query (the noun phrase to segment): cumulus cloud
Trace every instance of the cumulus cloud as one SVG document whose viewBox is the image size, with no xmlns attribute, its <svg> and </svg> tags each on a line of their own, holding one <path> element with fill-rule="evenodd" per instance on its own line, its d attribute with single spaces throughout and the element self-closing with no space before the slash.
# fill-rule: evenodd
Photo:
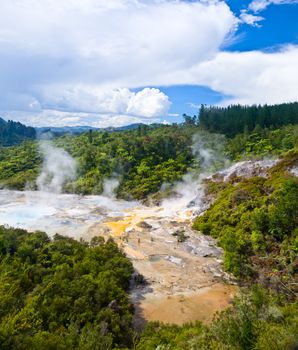
<svg viewBox="0 0 298 350">
<path fill-rule="evenodd" d="M 33 126 L 41 126 L 86 125 L 98 127 L 105 127 L 113 125 L 120 126 L 131 123 L 139 123 L 158 122 L 168 116 L 168 111 L 171 104 L 167 95 L 155 88 L 145 88 L 137 92 L 131 91 L 127 88 L 113 89 L 86 86 L 62 87 L 49 86 L 38 90 L 38 101 L 29 96 L 19 96 L 18 105 L 19 109 L 13 108 L 15 95 L 11 95 L 10 101 L 12 110 L 2 111 L 2 115 L 8 119 L 15 119 Z M 2 107 L 8 102 L 6 99 Z"/>
<path fill-rule="evenodd" d="M 138 122 L 159 122 L 167 119 L 170 105 L 169 98 L 158 89 L 139 87 L 165 86 L 182 84 L 205 85 L 231 98 L 223 102 L 262 103 L 274 103 L 297 100 L 298 82 L 297 70 L 298 50 L 296 46 L 286 47 L 274 54 L 257 51 L 237 53 L 224 51 L 233 38 L 240 22 L 258 26 L 262 18 L 257 13 L 272 3 L 278 4 L 298 2 L 287 0 L 253 0 L 247 10 L 241 12 L 240 21 L 232 12 L 226 2 L 219 0 L 72 0 L 1 0 L 0 24 L 0 114 L 7 118 L 16 119 L 32 125 L 87 125 L 100 127 Z"/>
<path fill-rule="evenodd" d="M 25 124 L 37 127 L 48 126 L 55 126 L 59 127 L 66 126 L 76 126 L 80 125 L 89 126 L 100 128 L 104 128 L 112 126 L 123 126 L 136 123 L 142 123 L 146 124 L 155 123 L 166 123 L 162 118 L 146 118 L 135 116 L 120 114 L 105 114 L 69 112 L 63 112 L 55 110 L 49 110 L 45 109 L 38 112 L 12 111 L 14 110 L 6 111 L 2 111 L 1 115 L 6 119 L 10 119 L 19 121 Z"/>
<path fill-rule="evenodd" d="M 60 111 L 84 113 L 111 114 L 124 114 L 146 118 L 150 118 L 165 117 L 171 104 L 168 97 L 158 89 L 154 88 L 145 88 L 137 92 L 133 92 L 126 88 L 114 89 L 87 86 L 61 87 L 53 87 L 39 91 L 40 104 L 47 109 L 56 109 Z"/>
<path fill-rule="evenodd" d="M 272 103 L 293 102 L 298 100 L 298 46 L 286 46 L 278 52 L 267 53 L 258 51 L 246 52 L 221 52 L 212 60 L 200 64 L 190 72 L 190 75 L 197 84 L 208 85 L 213 89 L 231 97 L 224 100 L 224 104 L 234 103 L 247 104 L 261 103 L 259 104 Z"/>
<path fill-rule="evenodd" d="M 72 0 L 13 0 L 7 1 L 1 0 L 0 23 L 0 93 L 7 92 L 10 96 L 5 103 L 0 104 L 0 110 L 16 110 L 35 113 L 47 110 L 70 111 L 70 106 L 74 107 L 74 112 L 115 113 L 115 111 L 132 116 L 142 113 L 144 117 L 156 118 L 158 114 L 164 114 L 166 102 L 165 97 L 161 95 L 159 100 L 154 97 L 149 89 L 132 97 L 128 90 L 121 89 L 110 98 L 111 90 L 123 87 L 129 89 L 144 86 L 154 86 L 167 84 L 167 79 L 174 75 L 176 71 L 182 71 L 198 63 L 214 57 L 237 25 L 237 20 L 227 5 L 222 1 L 199 1 L 189 2 L 181 0 Z M 106 93 L 108 101 L 104 107 L 103 97 Z M 126 99 L 131 100 L 127 109 L 126 103 Z M 59 96 L 55 93 L 59 90 Z"/>
<path fill-rule="evenodd" d="M 152 89 L 146 88 L 141 91 L 137 93 L 132 94 L 131 98 L 129 100 L 126 112 L 131 115 L 141 115 L 150 118 L 155 117 L 166 116 L 169 108 L 170 104 L 168 97 L 157 89 Z"/>
<path fill-rule="evenodd" d="M 260 27 L 259 21 L 260 22 L 264 20 L 264 17 L 258 16 L 250 13 L 249 14 L 247 10 L 242 10 L 240 16 L 240 18 L 241 22 L 255 27 Z"/>
<path fill-rule="evenodd" d="M 259 12 L 265 10 L 268 6 L 272 4 L 276 5 L 289 4 L 293 4 L 298 3 L 298 0 L 253 0 L 249 5 L 248 9 L 254 12 Z"/>
</svg>

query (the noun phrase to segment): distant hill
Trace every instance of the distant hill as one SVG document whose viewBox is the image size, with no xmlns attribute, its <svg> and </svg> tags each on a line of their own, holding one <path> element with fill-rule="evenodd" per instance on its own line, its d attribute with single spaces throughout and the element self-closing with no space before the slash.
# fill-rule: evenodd
<svg viewBox="0 0 298 350">
<path fill-rule="evenodd" d="M 10 146 L 18 144 L 27 139 L 35 139 L 36 137 L 36 132 L 34 128 L 32 127 L 28 127 L 24 125 L 19 122 L 15 122 L 10 120 L 8 121 L 3 120 L 5 119 L 0 118 L 0 146 Z"/>
<path fill-rule="evenodd" d="M 120 131 L 133 130 L 145 124 L 139 123 L 134 123 L 136 124 L 131 124 L 126 126 L 118 127 L 96 128 L 97 127 L 87 126 L 75 126 L 53 127 L 42 127 L 36 128 L 36 130 L 38 134 L 42 134 L 48 132 L 50 132 L 56 135 L 66 134 L 67 133 L 71 134 L 76 135 L 86 132 L 90 130 L 111 132 Z"/>
</svg>

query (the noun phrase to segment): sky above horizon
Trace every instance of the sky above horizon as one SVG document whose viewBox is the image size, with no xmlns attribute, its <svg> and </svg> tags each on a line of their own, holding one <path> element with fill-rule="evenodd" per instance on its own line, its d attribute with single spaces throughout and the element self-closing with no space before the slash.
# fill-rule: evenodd
<svg viewBox="0 0 298 350">
<path fill-rule="evenodd" d="M 183 113 L 196 115 L 201 104 L 226 106 L 233 103 L 248 104 L 272 104 L 298 101 L 298 0 L 86 0 L 0 0 L 0 116 L 34 126 L 64 126 L 87 125 L 97 127 L 120 126 L 140 122 L 147 123 L 160 122 L 164 123 L 181 122 Z"/>
</svg>

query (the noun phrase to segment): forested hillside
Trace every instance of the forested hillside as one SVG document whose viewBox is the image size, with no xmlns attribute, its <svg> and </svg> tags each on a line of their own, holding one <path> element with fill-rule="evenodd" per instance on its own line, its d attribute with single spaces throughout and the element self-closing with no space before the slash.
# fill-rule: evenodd
<svg viewBox="0 0 298 350">
<path fill-rule="evenodd" d="M 244 179 L 235 176 L 228 182 L 208 180 L 206 184 L 208 192 L 217 198 L 209 209 L 195 220 L 193 227 L 204 234 L 213 236 L 224 249 L 224 265 L 227 270 L 243 281 L 256 280 L 267 286 L 271 284 L 292 296 L 298 291 L 295 285 L 298 279 L 298 196 L 298 178 L 290 170 L 298 167 L 298 150 L 295 149 L 286 154 L 278 164 L 270 169 L 268 177 L 256 176 Z"/>
<path fill-rule="evenodd" d="M 4 350 L 40 350 L 99 349 L 104 350 L 131 347 L 133 332 L 131 325 L 133 309 L 130 304 L 126 293 L 133 270 L 131 262 L 120 252 L 115 244 L 111 241 L 106 241 L 98 237 L 91 240 L 90 244 L 57 235 L 51 241 L 46 234 L 41 232 L 31 233 L 17 229 L 8 229 L 0 226 L 0 348 Z"/>
<path fill-rule="evenodd" d="M 0 146 L 10 146 L 18 144 L 27 139 L 35 139 L 36 137 L 36 132 L 34 128 L 30 127 L 28 127 L 18 122 L 10 121 L 7 122 L 0 118 Z"/>
<path fill-rule="evenodd" d="M 85 194 L 102 194 L 104 179 L 113 177 L 119 181 L 117 196 L 121 198 L 132 199 L 130 198 L 143 199 L 149 195 L 158 192 L 165 183 L 169 186 L 179 180 L 191 169 L 200 167 L 198 152 L 199 148 L 219 146 L 225 149 L 225 157 L 234 160 L 278 156 L 298 145 L 298 126 L 287 126 L 274 130 L 257 127 L 251 133 L 245 132 L 237 135 L 233 138 L 224 140 L 224 137 L 216 137 L 194 125 L 185 124 L 179 125 L 154 127 L 140 126 L 137 130 L 107 133 L 91 131 L 77 136 L 66 135 L 53 139 L 53 144 L 64 149 L 72 155 L 78 162 L 78 168 L 76 180 L 70 183 L 65 184 L 64 191 Z M 42 160 L 42 156 L 37 142 L 28 141 L 16 147 L 2 147 L 0 154 L 0 185 L 10 188 L 23 189 L 27 187 L 32 188 L 36 186 L 36 179 L 40 171 Z M 193 149 L 194 141 L 193 136 L 196 135 L 197 149 Z"/>
<path fill-rule="evenodd" d="M 112 177 L 119 179 L 118 197 L 140 199 L 159 190 L 163 183 L 173 183 L 181 178 L 192 165 L 194 157 L 192 153 L 192 136 L 198 129 L 194 126 L 163 126 L 159 128 L 154 127 L 140 126 L 137 130 L 107 133 L 91 131 L 77 136 L 65 135 L 52 141 L 55 145 L 63 148 L 78 160 L 77 180 L 65 186 L 64 191 L 86 194 L 98 194 L 102 192 L 104 179 Z M 28 142 L 17 147 L 7 148 L 2 148 L 0 156 L 0 181 L 4 187 L 23 189 L 28 185 L 34 186 L 40 169 L 42 158 L 37 143 Z"/>
<path fill-rule="evenodd" d="M 248 132 L 252 132 L 255 128 L 257 126 L 261 128 L 278 128 L 285 125 L 294 124 L 298 124 L 298 102 L 294 103 L 288 103 L 270 106 L 269 105 L 259 106 L 251 106 L 233 105 L 226 107 L 217 107 L 213 106 L 209 107 L 202 105 L 199 115 L 199 125 L 209 131 L 224 134 L 229 137 L 232 137 L 239 133 Z"/>
</svg>

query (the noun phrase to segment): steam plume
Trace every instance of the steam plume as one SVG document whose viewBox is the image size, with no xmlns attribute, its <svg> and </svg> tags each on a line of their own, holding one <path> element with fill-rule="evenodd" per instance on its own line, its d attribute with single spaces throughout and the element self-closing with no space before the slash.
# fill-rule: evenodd
<svg viewBox="0 0 298 350">
<path fill-rule="evenodd" d="M 215 171 L 224 168 L 229 165 L 229 162 L 224 155 L 224 136 L 213 134 L 199 133 L 193 136 L 193 140 L 192 151 L 195 157 L 196 167 L 186 174 L 181 181 L 176 184 L 174 188 L 175 198 L 167 198 L 161 203 L 166 215 L 172 215 L 179 212 L 180 215 L 187 212 L 191 206 L 197 214 L 206 209 L 204 184 L 203 186 L 202 180 Z"/>
<path fill-rule="evenodd" d="M 48 192 L 53 193 L 61 193 L 63 185 L 68 181 L 74 180 L 76 175 L 76 171 L 77 165 L 76 161 L 64 150 L 53 146 L 50 141 L 41 141 L 39 146 L 44 158 L 43 165 L 41 173 L 37 179 L 37 186 L 40 191 Z"/>
<path fill-rule="evenodd" d="M 102 195 L 109 198 L 115 198 L 117 189 L 119 186 L 120 182 L 119 178 L 115 175 L 114 177 L 105 179 L 103 185 L 103 193 Z"/>
</svg>

